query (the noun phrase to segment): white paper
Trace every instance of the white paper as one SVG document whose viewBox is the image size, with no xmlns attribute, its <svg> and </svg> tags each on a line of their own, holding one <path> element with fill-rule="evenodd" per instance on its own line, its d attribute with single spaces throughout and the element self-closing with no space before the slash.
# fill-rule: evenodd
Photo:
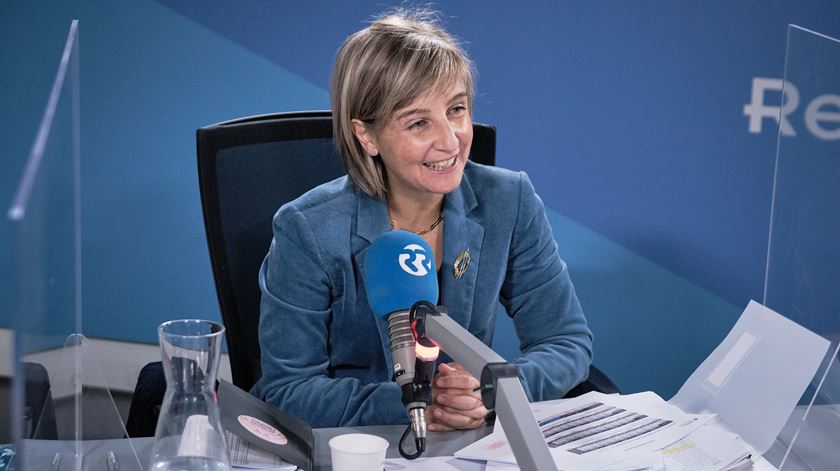
<svg viewBox="0 0 840 471">
<path fill-rule="evenodd" d="M 725 339 L 694 372 L 669 402 L 688 413 L 715 413 L 724 427 L 735 433 L 761 453 L 768 450 L 783 427 L 796 404 L 814 375 L 827 352 L 830 342 L 752 300 Z"/>
<path fill-rule="evenodd" d="M 485 471 L 485 463 L 459 459 L 452 456 L 439 457 L 419 458 L 411 461 L 400 458 L 389 458 L 385 460 L 384 471 Z"/>
<path fill-rule="evenodd" d="M 513 464 L 498 462 L 488 461 L 486 464 L 485 471 L 520 471 L 520 469 L 517 465 Z"/>
<path fill-rule="evenodd" d="M 697 471 L 723 471 L 741 463 L 751 455 L 751 448 L 736 435 L 708 424 L 691 433 L 683 439 L 663 449 L 660 453 L 668 470 Z"/>
<path fill-rule="evenodd" d="M 594 470 L 638 456 L 642 456 L 662 448 L 682 438 L 705 423 L 711 416 L 685 414 L 651 392 L 620 396 L 591 392 L 579 397 L 561 402 L 532 404 L 532 409 L 548 445 L 553 458 L 560 469 L 579 471 Z M 511 448 L 504 435 L 502 423 L 498 422 L 492 434 L 455 453 L 457 457 L 515 464 L 515 459 Z"/>
<path fill-rule="evenodd" d="M 677 471 L 666 468 L 661 454 L 657 452 L 653 452 L 642 456 L 638 456 L 633 459 L 621 463 L 610 465 L 598 471 Z M 518 465 L 500 462 L 488 461 L 486 465 L 485 471 L 520 471 Z"/>
<path fill-rule="evenodd" d="M 699 471 L 730 470 L 737 466 L 738 471 L 777 471 L 774 467 L 761 458 L 747 445 L 735 435 L 710 425 L 706 424 L 685 438 L 661 450 L 638 456 L 615 464 L 609 465 L 598 471 Z M 485 471 L 519 471 L 519 466 L 512 464 L 488 461 Z M 755 457 L 752 463 L 748 458 L 748 454 Z"/>
<path fill-rule="evenodd" d="M 602 468 L 600 471 L 674 471 L 669 468 L 666 468 L 661 452 L 652 452 L 644 455 L 637 456 L 631 459 Z"/>
<path fill-rule="evenodd" d="M 293 471 L 297 469 L 296 465 L 287 462 L 273 454 L 253 446 L 246 441 L 242 440 L 236 435 L 226 431 L 226 436 L 231 467 L 235 468 L 244 469 L 253 469 L 283 471 Z"/>
</svg>

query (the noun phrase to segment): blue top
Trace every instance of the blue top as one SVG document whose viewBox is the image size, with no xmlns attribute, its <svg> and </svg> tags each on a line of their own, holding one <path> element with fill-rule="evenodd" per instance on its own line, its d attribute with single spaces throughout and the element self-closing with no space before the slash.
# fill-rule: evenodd
<svg viewBox="0 0 840 471">
<path fill-rule="evenodd" d="M 389 379 L 392 368 L 386 320 L 372 313 L 365 294 L 364 259 L 371 242 L 391 229 L 386 203 L 360 192 L 346 176 L 317 187 L 279 209 L 273 220 L 274 239 L 258 276 L 262 293 L 259 335 L 263 376 L 255 385 L 251 393 L 317 427 L 408 423 L 398 386 Z M 558 398 L 586 378 L 591 357 L 591 336 L 565 265 L 560 258 L 542 203 L 526 174 L 468 162 L 459 188 L 444 197 L 444 236 L 439 303 L 445 305 L 450 316 L 488 346 L 492 340 L 498 300 L 514 321 L 523 356 L 512 361 L 519 365 L 524 389 L 530 401 Z M 460 278 L 456 278 L 452 264 L 468 249 L 471 260 Z"/>
</svg>

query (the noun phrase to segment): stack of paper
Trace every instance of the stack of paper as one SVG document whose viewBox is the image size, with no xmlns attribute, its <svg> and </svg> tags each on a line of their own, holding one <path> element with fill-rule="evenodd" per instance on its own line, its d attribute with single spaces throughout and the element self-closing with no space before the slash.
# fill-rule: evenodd
<svg viewBox="0 0 840 471">
<path fill-rule="evenodd" d="M 684 413 L 652 392 L 647 392 L 622 396 L 592 392 L 573 399 L 532 404 L 532 409 L 558 469 L 572 471 L 595 471 L 657 470 L 668 469 L 691 471 L 701 470 L 723 471 L 739 465 L 751 455 L 750 448 L 734 435 L 707 425 L 713 416 Z M 517 470 L 513 452 L 505 437 L 502 425 L 498 423 L 492 434 L 456 453 L 459 458 L 487 461 L 486 470 Z"/>
<path fill-rule="evenodd" d="M 727 337 L 697 369 L 668 404 L 652 392 L 624 396 L 589 393 L 574 399 L 532 404 L 532 409 L 558 469 L 570 471 L 642 471 L 646 470 L 707 471 L 724 471 L 750 464 L 753 470 L 776 469 L 759 455 L 770 447 L 828 351 L 829 342 L 752 300 Z M 516 470 L 514 456 L 501 428 L 499 424 L 492 434 L 456 453 L 458 457 L 487 461 L 486 471 Z"/>
<path fill-rule="evenodd" d="M 736 435 L 709 424 L 706 424 L 685 438 L 663 449 L 660 453 L 663 458 L 667 469 L 690 471 L 723 471 L 733 469 L 746 463 L 750 460 L 752 453 L 751 448 Z"/>
</svg>

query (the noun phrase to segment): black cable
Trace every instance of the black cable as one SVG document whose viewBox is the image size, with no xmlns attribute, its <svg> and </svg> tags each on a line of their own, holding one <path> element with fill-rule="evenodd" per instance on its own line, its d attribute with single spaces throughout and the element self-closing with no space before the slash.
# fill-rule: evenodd
<svg viewBox="0 0 840 471">
<path fill-rule="evenodd" d="M 401 437 L 399 442 L 398 449 L 401 456 L 405 459 L 409 460 L 413 460 L 421 456 L 425 450 L 425 439 L 420 438 L 415 440 L 416 450 L 415 454 L 408 454 L 404 449 L 404 444 L 405 440 L 409 434 L 411 429 L 411 423 L 406 428 Z"/>
<path fill-rule="evenodd" d="M 437 311 L 437 307 L 433 304 L 429 302 L 424 300 L 418 301 L 411 307 L 409 317 L 413 321 L 416 317 L 416 313 L 419 308 L 425 308 L 429 313 Z"/>
</svg>

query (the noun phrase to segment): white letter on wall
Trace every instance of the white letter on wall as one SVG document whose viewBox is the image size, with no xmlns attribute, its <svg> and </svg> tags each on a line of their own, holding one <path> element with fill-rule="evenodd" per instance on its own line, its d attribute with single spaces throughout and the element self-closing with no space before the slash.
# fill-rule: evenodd
<svg viewBox="0 0 840 471">
<path fill-rule="evenodd" d="M 807 107 L 805 113 L 805 120 L 806 126 L 811 133 L 818 138 L 829 141 L 840 139 L 840 126 L 837 126 L 832 129 L 828 129 L 822 126 L 819 122 L 831 122 L 840 124 L 840 96 L 829 94 L 816 97 Z M 825 110 L 828 107 L 833 107 L 833 111 Z"/>
<path fill-rule="evenodd" d="M 764 118 L 772 118 L 780 125 L 781 133 L 786 136 L 795 136 L 796 132 L 786 117 L 795 110 L 799 103 L 799 93 L 796 87 L 790 82 L 786 84 L 780 79 L 753 77 L 751 103 L 744 105 L 743 110 L 744 115 L 749 117 L 749 133 L 760 133 L 762 128 L 762 122 Z M 767 90 L 774 91 L 783 91 L 781 108 L 777 106 L 768 106 L 764 104 L 764 97 Z"/>
</svg>

